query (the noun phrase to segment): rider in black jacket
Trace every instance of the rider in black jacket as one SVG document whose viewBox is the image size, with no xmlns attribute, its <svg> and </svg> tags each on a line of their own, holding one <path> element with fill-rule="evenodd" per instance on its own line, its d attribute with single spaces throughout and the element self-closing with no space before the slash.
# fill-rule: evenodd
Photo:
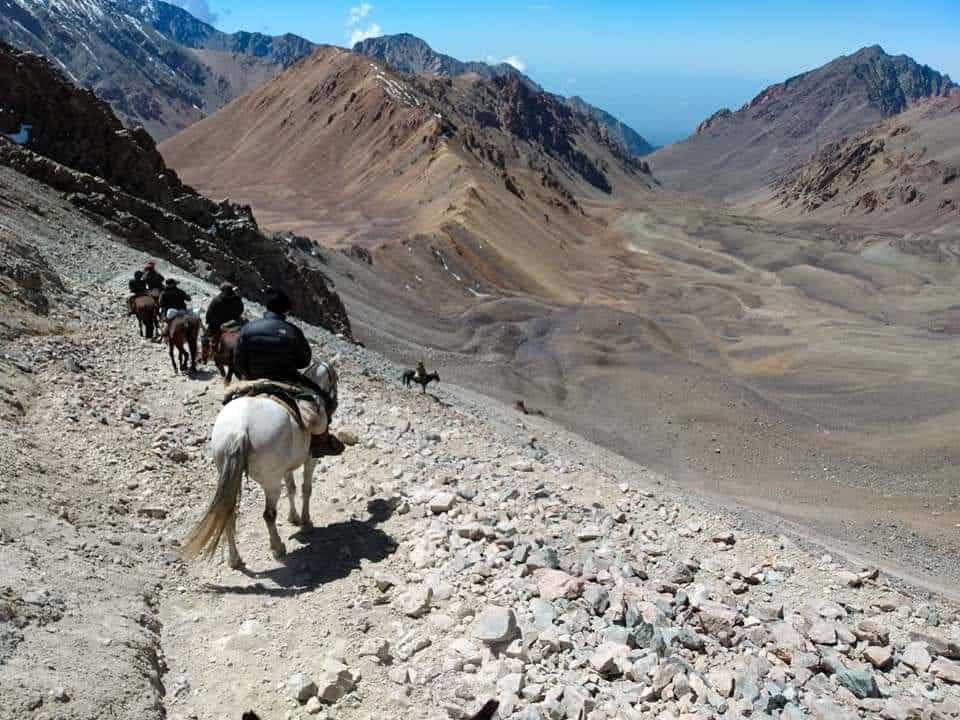
<svg viewBox="0 0 960 720">
<path fill-rule="evenodd" d="M 316 383 L 298 371 L 311 363 L 312 351 L 302 331 L 296 326 L 286 320 L 286 315 L 291 308 L 291 301 L 283 289 L 267 288 L 265 306 L 267 311 L 262 319 L 249 322 L 242 328 L 234 353 L 234 366 L 244 380 L 269 379 L 303 386 L 317 395 L 320 406 L 324 407 L 329 421 L 335 409 L 335 403 Z M 330 440 L 326 435 L 312 437 L 311 449 L 314 457 L 322 456 Z"/>
<path fill-rule="evenodd" d="M 127 305 L 130 316 L 134 314 L 134 299 L 139 296 L 147 293 L 147 287 L 142 278 L 143 274 L 140 270 L 134 272 L 134 277 L 128 283 L 128 287 L 131 294 L 127 300 Z"/>
<path fill-rule="evenodd" d="M 187 309 L 187 302 L 191 299 L 189 295 L 179 288 L 176 279 L 170 278 L 165 281 L 165 286 L 160 296 L 160 304 L 161 312 L 165 315 L 167 311 L 171 309 L 183 311 Z"/>
<path fill-rule="evenodd" d="M 146 285 L 147 289 L 151 291 L 156 290 L 162 290 L 164 286 L 164 278 L 160 273 L 156 271 L 154 263 L 151 261 L 146 263 L 143 271 L 142 278 Z"/>
<path fill-rule="evenodd" d="M 244 311 L 244 304 L 232 284 L 224 282 L 220 287 L 220 293 L 210 301 L 205 317 L 208 333 L 213 339 L 215 344 L 219 339 L 221 326 L 232 321 L 240 321 Z"/>
</svg>

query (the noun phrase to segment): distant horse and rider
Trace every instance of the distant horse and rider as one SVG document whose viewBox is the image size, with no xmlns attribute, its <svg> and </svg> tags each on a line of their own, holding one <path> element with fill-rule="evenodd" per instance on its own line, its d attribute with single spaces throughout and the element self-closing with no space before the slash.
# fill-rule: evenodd
<svg viewBox="0 0 960 720">
<path fill-rule="evenodd" d="M 416 370 L 409 369 L 404 371 L 401 377 L 402 382 L 404 386 L 409 387 L 414 383 L 421 385 L 422 393 L 426 393 L 426 389 L 429 384 L 434 381 L 439 382 L 440 378 L 438 372 L 427 372 L 423 362 L 419 361 Z"/>
</svg>

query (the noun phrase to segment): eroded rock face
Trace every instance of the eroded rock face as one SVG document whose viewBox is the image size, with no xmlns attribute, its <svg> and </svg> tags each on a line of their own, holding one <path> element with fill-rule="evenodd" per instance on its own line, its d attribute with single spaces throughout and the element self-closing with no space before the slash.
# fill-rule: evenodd
<svg viewBox="0 0 960 720">
<path fill-rule="evenodd" d="M 283 285 L 290 294 L 296 316 L 350 337 L 350 326 L 344 305 L 314 258 L 316 252 L 310 239 L 266 233 L 260 229 L 249 207 L 225 201 L 216 204 L 182 183 L 174 171 L 167 168 L 151 137 L 143 129 L 125 130 L 108 106 L 87 90 L 78 90 L 43 58 L 0 44 L 0 132 L 0 162 L 67 195 L 71 203 L 114 235 L 124 238 L 129 244 L 199 274 L 206 274 L 211 281 L 227 280 L 237 283 L 248 298 L 260 299 L 267 284 Z"/>
</svg>

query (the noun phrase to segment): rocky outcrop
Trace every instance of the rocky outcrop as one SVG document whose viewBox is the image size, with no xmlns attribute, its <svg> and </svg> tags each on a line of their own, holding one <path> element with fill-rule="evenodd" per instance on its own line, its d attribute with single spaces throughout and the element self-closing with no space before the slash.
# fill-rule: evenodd
<svg viewBox="0 0 960 720">
<path fill-rule="evenodd" d="M 89 91 L 77 90 L 44 59 L 0 45 L 0 106 L 7 109 L 1 116 L 8 130 L 15 126 L 28 129 L 26 136 L 0 139 L 0 163 L 63 192 L 76 207 L 133 246 L 160 256 L 209 280 L 226 279 L 239 283 L 245 295 L 258 299 L 267 284 L 281 284 L 289 290 L 294 301 L 294 312 L 304 319 L 349 336 L 350 327 L 345 308 L 316 261 L 317 253 L 309 239 L 263 233 L 249 208 L 225 201 L 216 203 L 196 193 L 167 168 L 150 137 L 143 131 L 124 130 L 109 108 Z"/>
<path fill-rule="evenodd" d="M 932 225 L 951 220 L 958 198 L 956 181 L 960 175 L 953 149 L 960 136 L 953 119 L 960 108 L 960 97 L 932 100 L 865 131 L 826 144 L 816 153 L 771 183 L 773 198 L 780 208 L 806 214 L 839 213 L 861 219 L 866 215 L 898 215 L 907 211 Z"/>
<path fill-rule="evenodd" d="M 23 305 L 33 313 L 42 316 L 47 315 L 50 309 L 50 296 L 63 291 L 62 280 L 35 248 L 0 230 L 0 297 L 4 298 L 4 303 L 17 303 Z M 4 323 L 0 321 L 0 338 L 8 335 L 4 330 Z"/>
<path fill-rule="evenodd" d="M 696 129 L 696 134 L 699 135 L 704 133 L 716 125 L 733 116 L 731 109 L 723 108 L 714 113 L 709 117 L 698 125 Z"/>
</svg>

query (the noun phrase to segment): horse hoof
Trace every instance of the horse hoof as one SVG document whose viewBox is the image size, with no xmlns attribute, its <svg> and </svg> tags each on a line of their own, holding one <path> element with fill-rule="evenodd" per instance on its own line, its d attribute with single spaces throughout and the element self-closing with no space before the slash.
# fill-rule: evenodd
<svg viewBox="0 0 960 720">
<path fill-rule="evenodd" d="M 292 525 L 297 526 L 301 526 L 302 522 L 300 516 L 296 514 L 290 514 L 288 517 L 288 522 Z"/>
<path fill-rule="evenodd" d="M 238 556 L 235 560 L 230 560 L 228 564 L 231 569 L 235 570 L 239 570 L 245 568 L 245 564 L 243 560 Z"/>
<path fill-rule="evenodd" d="M 302 521 L 301 528 L 302 531 L 308 533 L 313 532 L 314 526 L 311 520 Z"/>
<path fill-rule="evenodd" d="M 273 549 L 272 553 L 274 558 L 279 560 L 285 557 L 287 553 L 285 546 L 281 543 L 278 549 Z"/>
</svg>

